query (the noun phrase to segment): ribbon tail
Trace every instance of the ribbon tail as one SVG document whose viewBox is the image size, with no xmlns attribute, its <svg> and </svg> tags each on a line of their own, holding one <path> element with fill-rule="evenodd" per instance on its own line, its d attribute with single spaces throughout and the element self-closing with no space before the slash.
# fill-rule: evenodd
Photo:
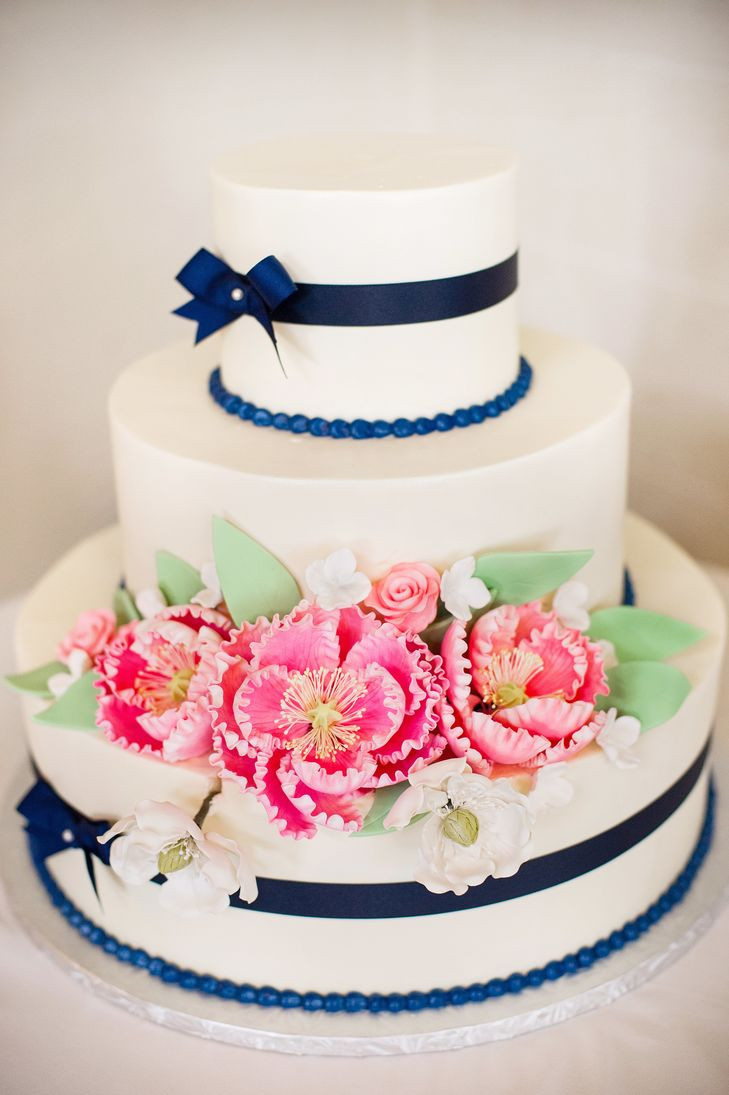
<svg viewBox="0 0 729 1095">
<path fill-rule="evenodd" d="M 92 853 L 88 849 L 84 849 L 84 855 L 88 876 L 100 907 L 101 907 L 101 903 L 98 890 Z"/>
<path fill-rule="evenodd" d="M 173 311 L 174 314 L 198 323 L 195 339 L 196 345 L 222 327 L 232 322 L 237 316 L 225 310 L 206 303 L 198 298 L 194 298 Z"/>
<path fill-rule="evenodd" d="M 285 378 L 288 379 L 280 354 L 272 322 L 266 304 L 258 293 L 252 294 L 251 305 L 249 311 L 249 315 L 260 323 L 268 335 L 271 341 L 276 354 L 279 365 Z"/>
</svg>

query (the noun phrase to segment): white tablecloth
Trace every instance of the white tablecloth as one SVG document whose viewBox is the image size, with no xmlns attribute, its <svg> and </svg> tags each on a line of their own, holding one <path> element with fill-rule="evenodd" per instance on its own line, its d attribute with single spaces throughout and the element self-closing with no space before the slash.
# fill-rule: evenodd
<svg viewBox="0 0 729 1095">
<path fill-rule="evenodd" d="M 233 1095 L 277 1095 L 281 1093 L 369 1095 L 374 1092 L 464 1095 L 492 1092 L 525 1095 L 590 1095 L 594 1093 L 713 1095 L 729 1091 L 729 909 L 725 911 L 694 949 L 654 980 L 605 1009 L 583 1015 L 560 1026 L 511 1041 L 460 1051 L 405 1057 L 358 1059 L 298 1058 L 231 1047 L 186 1036 L 144 1022 L 92 996 L 61 972 L 10 924 L 4 899 L 0 894 L 0 1090 L 8 1095 L 44 1092 L 50 1095 Z M 15 699 L 0 691 L 2 759 L 0 790 L 19 763 L 24 747 Z M 16 607 L 0 605 L 0 667 L 11 667 L 9 632 Z M 729 600 L 729 572 L 712 572 Z M 729 702 L 729 682 L 725 679 L 723 704 Z"/>
</svg>

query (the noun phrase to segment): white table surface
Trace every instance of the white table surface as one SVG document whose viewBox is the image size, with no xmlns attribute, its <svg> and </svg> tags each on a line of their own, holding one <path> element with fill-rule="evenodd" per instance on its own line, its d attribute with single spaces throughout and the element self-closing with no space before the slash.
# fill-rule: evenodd
<svg viewBox="0 0 729 1095">
<path fill-rule="evenodd" d="M 357 1095 L 421 1092 L 425 1095 L 479 1095 L 483 1092 L 528 1095 L 590 1095 L 596 1093 L 711 1095 L 729 1092 L 729 908 L 693 950 L 652 981 L 607 1008 L 580 1016 L 562 1025 L 510 1041 L 454 1052 L 370 1059 L 300 1058 L 237 1048 L 190 1037 L 142 1021 L 84 991 L 51 963 L 9 921 L 4 896 L 0 894 L 0 1090 L 6 1095 L 42 1092 L 46 1095 L 234 1095 L 278 1095 L 282 1092 Z M 15 697 L 0 689 L 2 759 L 0 791 L 19 763 L 24 747 Z M 10 632 L 17 605 L 0 604 L 0 669 L 12 666 Z M 729 572 L 712 571 L 729 603 Z M 729 701 L 729 680 L 725 677 L 722 703 Z"/>
</svg>

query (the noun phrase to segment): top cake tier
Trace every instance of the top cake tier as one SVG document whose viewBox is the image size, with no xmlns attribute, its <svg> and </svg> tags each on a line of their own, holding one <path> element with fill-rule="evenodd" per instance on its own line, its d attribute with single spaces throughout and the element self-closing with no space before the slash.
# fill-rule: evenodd
<svg viewBox="0 0 729 1095">
<path fill-rule="evenodd" d="M 517 253 L 514 189 L 515 159 L 507 151 L 457 140 L 410 135 L 349 139 L 340 137 L 275 140 L 251 145 L 219 160 L 212 169 L 214 242 L 218 253 L 236 272 L 245 273 L 266 256 L 275 254 L 295 283 L 318 286 L 388 286 L 455 278 L 500 266 Z M 428 416 L 483 402 L 506 389 L 516 377 L 518 366 L 516 292 L 502 282 L 495 304 L 449 318 L 408 323 L 408 307 L 397 322 L 380 325 L 324 325 L 273 320 L 285 377 L 265 329 L 251 317 L 242 316 L 223 330 L 220 354 L 223 381 L 227 389 L 268 410 L 350 420 Z M 462 307 L 463 284 L 442 286 Z M 423 293 L 414 286 L 410 300 L 423 300 Z"/>
</svg>

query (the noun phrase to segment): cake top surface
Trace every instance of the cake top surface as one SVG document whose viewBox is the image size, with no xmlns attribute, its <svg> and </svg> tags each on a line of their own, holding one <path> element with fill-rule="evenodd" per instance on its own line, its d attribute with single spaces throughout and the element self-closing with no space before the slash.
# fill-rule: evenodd
<svg viewBox="0 0 729 1095">
<path fill-rule="evenodd" d="M 243 187 L 290 190 L 375 192 L 380 191 L 433 189 L 472 182 L 512 170 L 517 160 L 509 150 L 458 138 L 421 134 L 381 134 L 354 136 L 319 136 L 278 138 L 247 145 L 218 159 L 212 166 L 213 175 Z"/>
</svg>

